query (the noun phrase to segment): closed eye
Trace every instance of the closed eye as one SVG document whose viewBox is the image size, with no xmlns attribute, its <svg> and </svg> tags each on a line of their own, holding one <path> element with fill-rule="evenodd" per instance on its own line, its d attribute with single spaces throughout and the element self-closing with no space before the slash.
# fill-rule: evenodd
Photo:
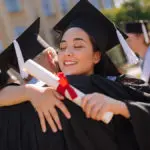
<svg viewBox="0 0 150 150">
<path fill-rule="evenodd" d="M 67 48 L 67 44 L 66 41 L 61 41 L 59 48 L 60 47 L 59 49 L 61 50 L 65 50 Z"/>
<path fill-rule="evenodd" d="M 73 47 L 78 49 L 83 48 L 83 46 L 75 46 Z"/>
<path fill-rule="evenodd" d="M 59 50 L 62 51 L 66 50 L 66 47 L 60 47 Z"/>
</svg>

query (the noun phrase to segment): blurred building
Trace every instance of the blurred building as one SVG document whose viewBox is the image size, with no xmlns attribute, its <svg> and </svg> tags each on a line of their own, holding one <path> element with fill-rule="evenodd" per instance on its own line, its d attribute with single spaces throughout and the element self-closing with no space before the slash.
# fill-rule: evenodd
<svg viewBox="0 0 150 150">
<path fill-rule="evenodd" d="M 25 30 L 36 18 L 40 16 L 41 18 L 41 28 L 40 35 L 51 45 L 53 45 L 54 41 L 53 36 L 54 38 L 52 31 L 51 33 L 51 29 L 57 21 L 61 19 L 65 13 L 69 11 L 79 0 L 0 0 L 0 52 L 5 48 Z M 89 0 L 92 4 L 100 10 L 102 8 L 110 8 L 114 7 L 114 1 L 112 0 Z"/>
</svg>

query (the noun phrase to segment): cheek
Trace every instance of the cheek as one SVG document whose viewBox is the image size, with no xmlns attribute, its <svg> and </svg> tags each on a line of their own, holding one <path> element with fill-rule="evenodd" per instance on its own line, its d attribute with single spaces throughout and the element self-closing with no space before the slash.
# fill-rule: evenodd
<svg viewBox="0 0 150 150">
<path fill-rule="evenodd" d="M 78 54 L 79 58 L 80 56 L 83 57 L 89 57 L 93 55 L 93 51 L 91 47 L 91 46 L 86 47 L 88 46 L 85 46 L 85 47 L 79 50 L 74 51 L 77 56 Z"/>
<path fill-rule="evenodd" d="M 89 50 L 83 51 L 85 52 L 80 55 L 84 61 L 89 62 L 89 61 L 93 61 L 93 54 L 92 50 L 88 49 Z"/>
<path fill-rule="evenodd" d="M 82 58 L 83 61 L 87 62 L 91 62 L 92 60 L 92 55 L 88 54 L 84 54 Z"/>
</svg>

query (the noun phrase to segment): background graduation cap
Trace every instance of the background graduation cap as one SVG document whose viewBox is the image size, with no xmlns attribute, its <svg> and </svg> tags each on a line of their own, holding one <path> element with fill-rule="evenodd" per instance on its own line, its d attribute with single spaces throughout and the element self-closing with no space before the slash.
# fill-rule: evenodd
<svg viewBox="0 0 150 150">
<path fill-rule="evenodd" d="M 109 20 L 87 0 L 81 0 L 71 9 L 72 10 L 58 22 L 53 29 L 61 36 L 68 29 L 72 27 L 78 27 L 83 29 L 94 39 L 97 46 L 102 54 L 105 54 L 108 50 L 112 48 L 121 42 L 122 47 L 125 48 L 125 53 L 128 57 L 130 62 L 135 63 L 137 63 L 138 59 L 131 49 L 129 47 L 126 42 L 124 38 L 128 37 L 122 32 Z M 102 65 L 96 69 L 99 72 L 106 72 L 106 68 L 108 72 L 104 74 L 107 75 L 118 75 L 118 71 L 117 70 L 107 56 L 107 55 L 104 56 L 100 62 Z M 102 70 L 103 65 L 104 66 L 105 66 L 104 70 Z"/>
<path fill-rule="evenodd" d="M 148 45 L 150 41 L 148 33 L 148 21 L 145 21 L 141 20 L 139 21 L 133 22 L 129 22 L 125 24 L 125 31 L 128 33 L 141 34 L 145 35 L 144 36 L 145 41 Z"/>
<path fill-rule="evenodd" d="M 39 36 L 40 22 L 40 18 L 39 18 L 35 20 L 27 30 L 26 30 L 15 40 L 13 42 L 8 48 L 6 48 L 0 56 L 0 69 L 4 71 L 6 71 L 10 68 L 14 68 L 15 70 L 20 71 L 22 78 L 26 78 L 27 76 L 28 75 L 24 72 L 22 66 L 23 68 L 24 61 L 28 60 L 33 58 L 41 52 L 46 48 L 50 46 Z"/>
</svg>

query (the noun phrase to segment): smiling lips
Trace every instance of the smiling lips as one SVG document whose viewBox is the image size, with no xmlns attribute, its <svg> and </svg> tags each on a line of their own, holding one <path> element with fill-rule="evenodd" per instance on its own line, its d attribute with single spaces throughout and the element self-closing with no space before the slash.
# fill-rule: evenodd
<svg viewBox="0 0 150 150">
<path fill-rule="evenodd" d="M 77 64 L 77 61 L 76 61 L 66 60 L 68 61 L 64 61 L 64 65 L 67 66 L 73 65 Z"/>
</svg>

